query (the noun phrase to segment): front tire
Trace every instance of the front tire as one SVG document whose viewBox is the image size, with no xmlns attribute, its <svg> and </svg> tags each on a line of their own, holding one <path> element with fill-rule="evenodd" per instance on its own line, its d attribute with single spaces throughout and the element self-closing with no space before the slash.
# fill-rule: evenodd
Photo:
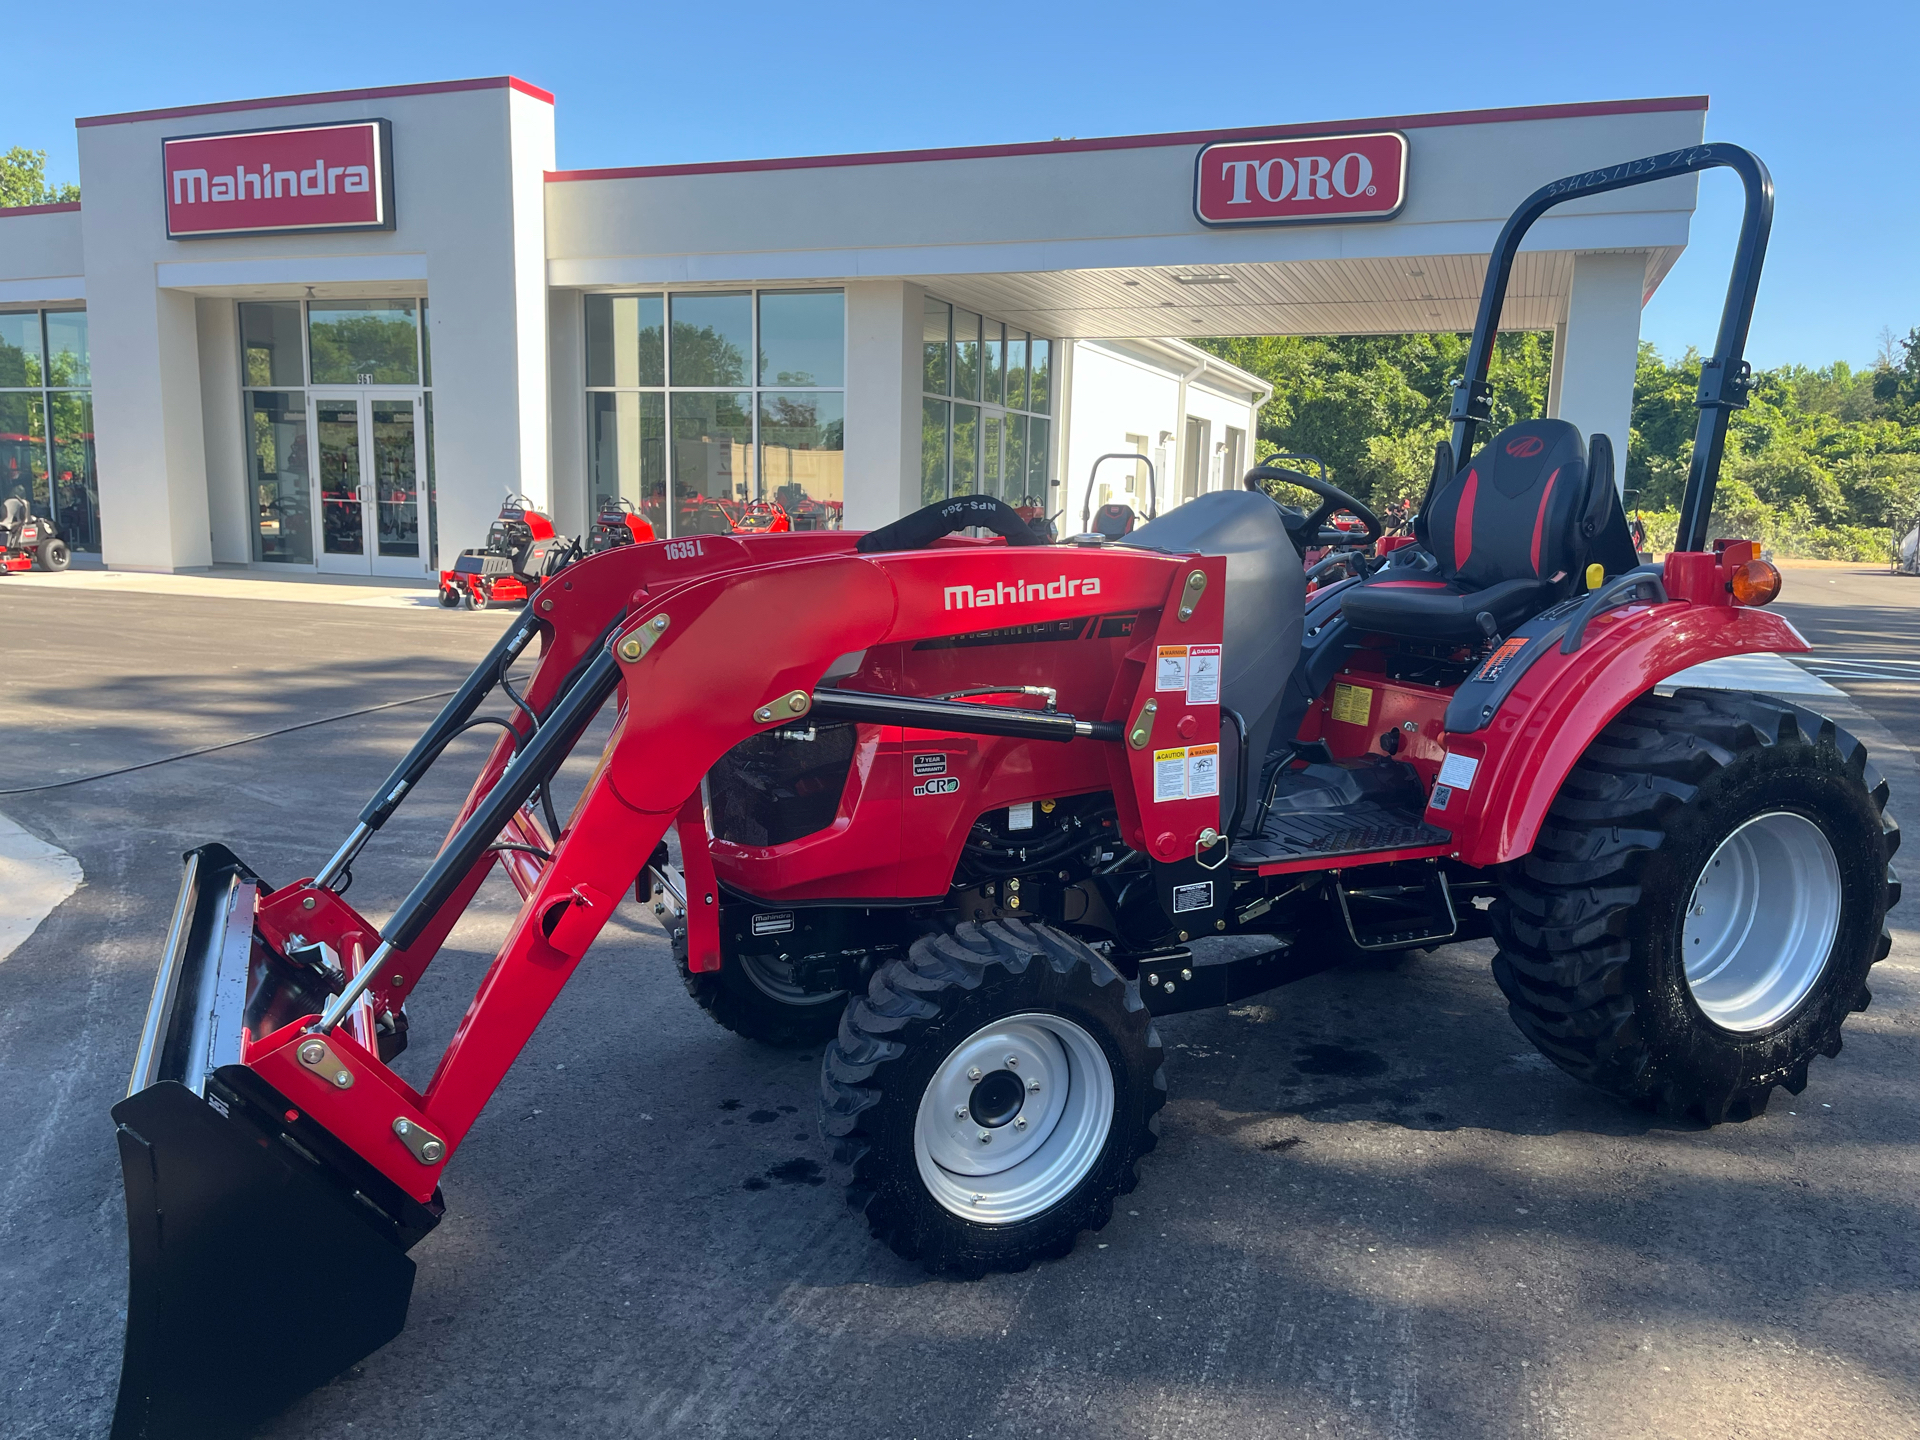
<svg viewBox="0 0 1920 1440">
<path fill-rule="evenodd" d="M 671 925 L 668 939 L 686 991 L 715 1022 L 740 1036 L 779 1048 L 795 1049 L 824 1044 L 836 1035 L 846 1000 L 846 991 L 816 992 L 797 987 L 782 967 L 761 957 L 732 956 L 718 972 L 693 973 L 689 967 L 686 929 L 682 922 Z"/>
<path fill-rule="evenodd" d="M 1082 1230 L 1099 1230 L 1110 1220 L 1114 1198 L 1135 1188 L 1137 1161 L 1157 1144 L 1156 1117 L 1166 1097 L 1161 1045 L 1137 990 L 1086 944 L 1041 924 L 997 920 L 920 939 L 907 955 L 877 969 L 865 994 L 848 1006 L 822 1067 L 822 1122 L 851 1206 L 896 1253 L 934 1272 L 969 1278 L 1068 1254 Z"/>
<path fill-rule="evenodd" d="M 70 550 L 65 541 L 55 537 L 50 537 L 39 544 L 38 561 L 40 569 L 51 572 L 63 572 L 69 567 L 71 557 Z"/>
<path fill-rule="evenodd" d="M 1900 893 L 1889 867 L 1900 833 L 1884 812 L 1888 791 L 1860 741 L 1812 712 L 1754 695 L 1687 690 L 1634 702 L 1596 738 L 1560 790 L 1533 852 L 1513 868 L 1495 912 L 1496 975 L 1516 1023 L 1541 1052 L 1574 1077 L 1667 1114 L 1715 1123 L 1760 1115 L 1776 1085 L 1801 1093 L 1812 1058 L 1839 1054 L 1843 1020 L 1869 1004 L 1868 971 L 1891 947 L 1884 916 Z"/>
</svg>

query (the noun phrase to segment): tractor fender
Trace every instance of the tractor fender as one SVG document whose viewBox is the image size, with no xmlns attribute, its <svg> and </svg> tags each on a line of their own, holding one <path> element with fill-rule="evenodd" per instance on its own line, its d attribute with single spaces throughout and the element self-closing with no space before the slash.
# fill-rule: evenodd
<svg viewBox="0 0 1920 1440">
<path fill-rule="evenodd" d="M 1499 864 L 1529 853 L 1561 784 L 1595 738 L 1629 704 L 1672 675 L 1706 661 L 1743 654 L 1808 652 L 1811 646 L 1784 617 L 1757 609 L 1675 601 L 1624 606 L 1594 618 L 1579 649 L 1565 655 L 1558 644 L 1528 669 L 1485 731 L 1447 737 L 1448 752 L 1477 762 L 1465 797 L 1455 787 L 1435 786 L 1444 808 L 1428 808 L 1427 821 L 1451 830 L 1460 844 L 1456 857 L 1480 868 Z"/>
</svg>

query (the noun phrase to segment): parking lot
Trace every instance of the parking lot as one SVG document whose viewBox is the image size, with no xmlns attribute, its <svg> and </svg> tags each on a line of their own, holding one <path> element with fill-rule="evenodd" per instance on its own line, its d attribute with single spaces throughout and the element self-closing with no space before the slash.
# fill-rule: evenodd
<svg viewBox="0 0 1920 1440">
<path fill-rule="evenodd" d="M 1163 1020 L 1170 1099 L 1138 1190 L 1066 1260 L 968 1285 L 934 1280 L 892 1255 L 843 1210 L 813 1118 L 818 1053 L 763 1050 L 717 1028 L 685 997 L 653 916 L 628 902 L 511 1073 L 448 1173 L 446 1221 L 420 1245 L 411 1321 L 401 1337 L 267 1426 L 265 1436 L 1104 1437 L 1886 1437 L 1920 1433 L 1920 945 L 1910 897 L 1843 1052 L 1756 1121 L 1707 1130 L 1655 1119 L 1585 1090 L 1536 1055 L 1509 1022 L 1482 944 L 1447 947 L 1408 962 L 1332 970 L 1238 1007 Z M 221 838 L 272 882 L 314 872 L 437 703 L 426 699 L 110 778 L 0 799 L 0 812 L 78 859 L 85 883 L 0 966 L 0 1435 L 104 1437 L 119 1363 L 126 1246 L 113 1126 L 187 845 Z M 504 620 L 413 605 L 0 583 L 0 792 L 40 786 L 310 720 L 452 689 Z M 1791 569 L 1782 608 L 1817 643 L 1818 670 L 1851 696 L 1827 707 L 1872 745 L 1908 826 L 1920 822 L 1920 771 L 1903 743 L 1920 732 L 1920 580 Z M 496 878 L 457 929 L 428 989 L 411 1003 L 414 1045 L 397 1068 L 421 1084 L 512 916 L 512 890 Z M 470 775 L 454 756 L 358 864 L 353 903 L 382 918 L 429 861 Z M 287 1272 L 260 1281 L 328 1296 L 352 1278 Z"/>
</svg>

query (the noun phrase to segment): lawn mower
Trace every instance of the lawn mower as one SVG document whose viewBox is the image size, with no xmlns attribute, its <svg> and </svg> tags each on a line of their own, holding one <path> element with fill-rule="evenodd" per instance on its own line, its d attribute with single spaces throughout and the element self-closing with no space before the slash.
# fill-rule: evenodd
<svg viewBox="0 0 1920 1440">
<path fill-rule="evenodd" d="M 965 1278 L 1064 1254 L 1134 1186 L 1166 1094 L 1157 1018 L 1260 994 L 1350 956 L 1493 936 L 1495 977 L 1523 1034 L 1562 1071 L 1629 1101 L 1707 1123 L 1758 1116 L 1777 1086 L 1797 1094 L 1868 997 L 1868 969 L 1886 954 L 1896 830 L 1863 745 L 1812 711 L 1755 695 L 1655 689 L 1674 672 L 1719 656 L 1809 648 L 1767 604 L 1780 579 L 1749 542 L 1706 537 L 1729 413 L 1746 401 L 1744 343 L 1771 219 L 1771 179 L 1745 149 L 1713 143 L 1569 178 L 1535 192 L 1508 221 L 1492 257 L 1452 425 L 1409 544 L 1372 572 L 1306 593 L 1305 551 L 1345 540 L 1331 513 L 1382 528 L 1362 501 L 1313 475 L 1311 514 L 1245 489 L 1207 493 L 1124 535 L 1046 544 L 1011 506 L 989 495 L 948 498 L 871 532 L 700 535 L 606 549 L 547 578 L 311 878 L 269 879 L 220 842 L 191 849 L 118 1123 L 129 1227 L 127 1341 L 113 1434 L 118 1438 L 233 1435 L 392 1338 L 403 1327 L 416 1263 L 406 1253 L 442 1219 L 441 1180 L 515 1058 L 625 896 L 653 902 L 691 997 L 730 1030 L 769 1044 L 824 1044 L 819 1115 L 850 1204 L 882 1242 L 936 1272 Z M 1635 562 L 1606 439 L 1550 418 L 1490 430 L 1488 364 L 1513 259 L 1530 224 L 1553 204 L 1714 167 L 1742 176 L 1747 206 L 1718 344 L 1701 371 L 1700 418 L 1675 552 L 1658 569 Z M 504 728 L 435 860 L 384 925 L 362 918 L 343 896 L 350 870 L 452 737 L 480 723 Z M 389 1069 L 414 995 L 463 910 L 497 868 L 522 898 L 516 919 L 424 1092 Z M 570 814 L 556 816 L 546 786 L 603 708 L 612 734 Z M 507 672 L 538 643 L 537 663 L 516 691 Z M 479 713 L 496 688 L 513 708 Z"/>
<path fill-rule="evenodd" d="M 615 496 L 602 500 L 586 543 L 586 553 L 593 554 L 619 546 L 653 541 L 656 537 L 651 523 L 624 497 Z"/>
<path fill-rule="evenodd" d="M 550 519 L 525 496 L 510 493 L 490 527 L 485 547 L 463 550 L 452 569 L 440 572 L 439 596 L 442 607 L 483 610 L 491 604 L 525 602 L 541 581 L 564 566 L 575 552 L 575 542 L 556 534 Z"/>
<path fill-rule="evenodd" d="M 50 521 L 32 514 L 27 500 L 14 495 L 0 502 L 0 574 L 24 571 L 37 567 L 43 570 L 57 572 L 67 570 L 71 557 L 69 547 Z"/>
</svg>

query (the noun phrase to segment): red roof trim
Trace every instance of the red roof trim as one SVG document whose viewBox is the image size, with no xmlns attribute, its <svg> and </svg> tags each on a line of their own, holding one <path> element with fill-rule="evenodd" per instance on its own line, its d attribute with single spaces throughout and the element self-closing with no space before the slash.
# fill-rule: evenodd
<svg viewBox="0 0 1920 1440">
<path fill-rule="evenodd" d="M 312 93 L 140 111 L 80 118 L 75 121 L 76 128 L 191 117 L 213 114 L 309 105 L 508 88 L 548 104 L 554 104 L 553 94 L 511 75 L 455 81 Z"/>
<path fill-rule="evenodd" d="M 70 212 L 78 212 L 81 208 L 81 202 L 60 202 L 38 205 L 11 207 L 0 207 L 0 219 L 13 217 Z"/>
<path fill-rule="evenodd" d="M 995 158 L 1208 144 L 1235 141 L 1366 132 L 1384 129 L 1410 129 L 1708 109 L 1708 96 L 1691 96 L 1491 109 L 1230 129 L 968 147 L 547 172 L 547 182 L 642 178 Z"/>
</svg>

